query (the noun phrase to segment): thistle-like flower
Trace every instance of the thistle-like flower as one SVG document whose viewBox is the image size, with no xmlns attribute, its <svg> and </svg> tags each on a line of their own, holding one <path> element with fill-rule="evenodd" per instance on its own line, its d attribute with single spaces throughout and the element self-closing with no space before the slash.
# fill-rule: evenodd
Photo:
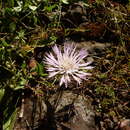
<svg viewBox="0 0 130 130">
<path fill-rule="evenodd" d="M 52 46 L 52 54 L 51 52 L 46 54 L 44 61 L 44 62 L 46 65 L 47 71 L 49 72 L 49 76 L 50 78 L 55 76 L 59 76 L 60 77 L 60 81 L 59 85 L 61 86 L 64 83 L 66 87 L 69 85 L 67 84 L 73 80 L 74 80 L 80 84 L 82 80 L 86 80 L 87 78 L 87 76 L 92 75 L 86 71 L 93 68 L 92 66 L 88 66 L 92 63 L 90 62 L 84 62 L 84 58 L 88 56 L 88 52 L 87 51 L 83 49 L 79 50 L 75 50 L 77 49 L 77 46 L 73 43 L 64 43 L 64 46 L 63 51 L 60 46 L 59 48 L 56 44 L 53 48 Z"/>
</svg>

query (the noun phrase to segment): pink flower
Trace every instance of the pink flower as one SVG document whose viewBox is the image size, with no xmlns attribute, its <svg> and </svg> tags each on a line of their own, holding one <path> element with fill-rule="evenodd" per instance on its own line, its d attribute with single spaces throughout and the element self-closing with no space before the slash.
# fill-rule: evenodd
<svg viewBox="0 0 130 130">
<path fill-rule="evenodd" d="M 92 63 L 90 62 L 84 62 L 84 58 L 88 56 L 88 52 L 86 50 L 82 49 L 80 51 L 76 50 L 77 48 L 75 44 L 73 43 L 64 43 L 64 47 L 62 51 L 61 48 L 56 45 L 53 48 L 52 46 L 53 53 L 47 53 L 45 57 L 44 62 L 46 65 L 47 71 L 49 72 L 49 76 L 50 78 L 55 76 L 59 76 L 60 77 L 60 81 L 59 85 L 61 86 L 64 83 L 67 88 L 68 83 L 74 80 L 80 84 L 82 80 L 86 80 L 88 75 L 89 77 L 91 74 L 86 71 L 93 68 L 94 67 L 88 65 Z"/>
</svg>

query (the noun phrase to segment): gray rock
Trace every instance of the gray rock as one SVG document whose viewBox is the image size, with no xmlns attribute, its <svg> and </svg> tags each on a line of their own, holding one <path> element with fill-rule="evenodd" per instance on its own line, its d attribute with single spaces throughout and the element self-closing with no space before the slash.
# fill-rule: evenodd
<svg viewBox="0 0 130 130">
<path fill-rule="evenodd" d="M 64 122 L 60 122 L 61 125 L 59 125 L 58 130 L 62 130 L 62 128 L 63 126 L 70 129 L 71 130 L 95 130 L 97 129 L 95 123 L 95 114 L 91 105 L 91 99 L 89 98 L 83 97 L 85 96 L 80 95 L 67 91 L 63 91 L 60 96 L 59 93 L 54 94 L 49 100 L 51 105 L 55 106 L 56 103 L 57 105 L 57 106 L 55 110 L 55 113 L 57 113 L 63 110 L 64 110 L 65 107 L 70 105 L 71 107 L 73 104 L 73 109 L 74 115 L 70 117 L 71 118 L 67 120 L 69 121 Z M 57 102 L 57 103 L 55 102 L 56 100 Z M 61 115 L 64 116 L 64 115 L 65 114 Z M 59 95 L 59 99 L 58 97 Z M 67 113 L 66 111 L 65 113 Z"/>
<path fill-rule="evenodd" d="M 90 53 L 95 54 L 97 54 L 96 50 L 102 51 L 107 48 L 111 46 L 111 44 L 109 43 L 102 43 L 94 41 L 86 41 L 84 42 L 78 42 L 77 44 L 78 48 L 82 48 L 87 49 Z M 101 53 L 100 51 L 99 53 Z"/>
</svg>

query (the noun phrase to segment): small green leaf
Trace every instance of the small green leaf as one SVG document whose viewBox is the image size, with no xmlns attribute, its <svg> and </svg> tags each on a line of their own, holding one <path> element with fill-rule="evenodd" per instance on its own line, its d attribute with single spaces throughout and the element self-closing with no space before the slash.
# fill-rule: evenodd
<svg viewBox="0 0 130 130">
<path fill-rule="evenodd" d="M 22 8 L 18 6 L 19 7 L 14 7 L 13 9 L 15 12 L 19 12 L 23 9 Z"/>
<path fill-rule="evenodd" d="M 4 47 L 10 46 L 8 44 L 5 40 L 6 39 L 1 39 L 1 45 Z"/>
<path fill-rule="evenodd" d="M 43 65 L 38 63 L 37 66 L 36 70 L 39 75 L 43 74 Z"/>
<path fill-rule="evenodd" d="M 23 89 L 25 87 L 26 81 L 24 78 L 21 78 L 21 82 L 20 80 L 17 86 L 17 87 L 14 88 L 14 90 Z"/>
<path fill-rule="evenodd" d="M 68 0 L 60 0 L 65 4 L 69 4 Z"/>
<path fill-rule="evenodd" d="M 33 11 L 34 11 L 38 8 L 35 6 L 34 6 L 29 5 L 29 8 Z"/>
<path fill-rule="evenodd" d="M 51 11 L 57 7 L 57 4 L 53 4 L 55 5 L 47 6 L 43 9 L 46 10 L 48 12 L 53 12 Z"/>
<path fill-rule="evenodd" d="M 9 28 L 11 32 L 15 31 L 16 29 L 16 24 L 13 22 L 9 24 Z"/>
<path fill-rule="evenodd" d="M 3 130 L 13 130 L 14 125 L 16 118 L 17 112 L 17 108 L 12 114 L 9 119 L 5 122 L 3 126 Z"/>
<path fill-rule="evenodd" d="M 23 2 L 21 1 L 19 1 L 17 2 L 18 6 L 13 8 L 13 11 L 18 12 L 22 11 Z"/>
<path fill-rule="evenodd" d="M 0 91 L 0 103 L 4 95 L 5 91 L 6 90 L 1 88 Z"/>
</svg>

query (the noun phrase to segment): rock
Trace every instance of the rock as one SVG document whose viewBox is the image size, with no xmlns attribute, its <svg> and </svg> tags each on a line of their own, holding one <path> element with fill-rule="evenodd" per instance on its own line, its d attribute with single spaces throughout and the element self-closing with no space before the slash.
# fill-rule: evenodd
<svg viewBox="0 0 130 130">
<path fill-rule="evenodd" d="M 65 28 L 71 28 L 76 27 L 82 23 L 83 22 L 89 21 L 88 20 L 86 16 L 86 9 L 84 5 L 84 2 L 78 2 L 73 4 L 72 4 L 68 7 L 69 9 L 65 11 L 68 11 L 63 14 L 65 15 L 62 15 L 61 20 Z"/>
<path fill-rule="evenodd" d="M 130 119 L 126 119 L 122 121 L 121 121 L 119 125 L 119 129 L 122 130 L 130 130 Z"/>
<path fill-rule="evenodd" d="M 23 116 L 21 117 L 18 115 L 21 113 L 18 114 L 17 119 L 15 123 L 14 128 L 13 130 L 29 130 L 33 129 L 39 125 L 39 121 L 45 117 L 47 111 L 47 107 L 44 101 L 45 100 L 40 100 L 35 97 L 31 96 L 33 97 L 26 98 L 24 102 L 22 104 L 23 107 L 20 108 L 20 112 L 22 108 L 24 110 L 22 110 L 23 112 Z"/>
<path fill-rule="evenodd" d="M 97 129 L 95 123 L 95 114 L 91 105 L 91 99 L 85 97 L 81 95 L 77 94 L 67 91 L 63 91 L 61 95 L 60 96 L 59 95 L 58 93 L 54 94 L 49 100 L 51 105 L 54 106 L 55 106 L 57 100 L 57 107 L 55 109 L 56 118 L 58 119 L 59 117 L 60 122 L 58 126 L 58 130 L 62 130 L 64 128 L 72 130 L 95 130 Z M 61 120 L 61 118 L 64 118 L 64 120 Z M 57 98 L 58 96 L 59 96 L 59 98 Z M 68 109 L 65 108 L 68 107 Z"/>
<path fill-rule="evenodd" d="M 102 51 L 109 47 L 110 47 L 111 44 L 109 43 L 102 43 L 94 41 L 85 41 L 83 42 L 78 42 L 77 44 L 78 48 L 82 48 L 87 49 L 90 53 L 94 54 L 98 54 L 103 52 Z M 98 50 L 98 51 L 97 52 L 97 50 Z"/>
<path fill-rule="evenodd" d="M 94 62 L 94 58 L 95 56 L 98 57 L 102 57 L 103 54 L 104 56 L 105 50 L 106 48 L 110 47 L 111 44 L 109 43 L 102 43 L 94 41 L 85 41 L 83 42 L 78 42 L 77 44 L 77 48 L 82 49 L 86 49 L 87 50 L 89 54 L 86 60 L 92 62 L 93 63 Z"/>
</svg>

